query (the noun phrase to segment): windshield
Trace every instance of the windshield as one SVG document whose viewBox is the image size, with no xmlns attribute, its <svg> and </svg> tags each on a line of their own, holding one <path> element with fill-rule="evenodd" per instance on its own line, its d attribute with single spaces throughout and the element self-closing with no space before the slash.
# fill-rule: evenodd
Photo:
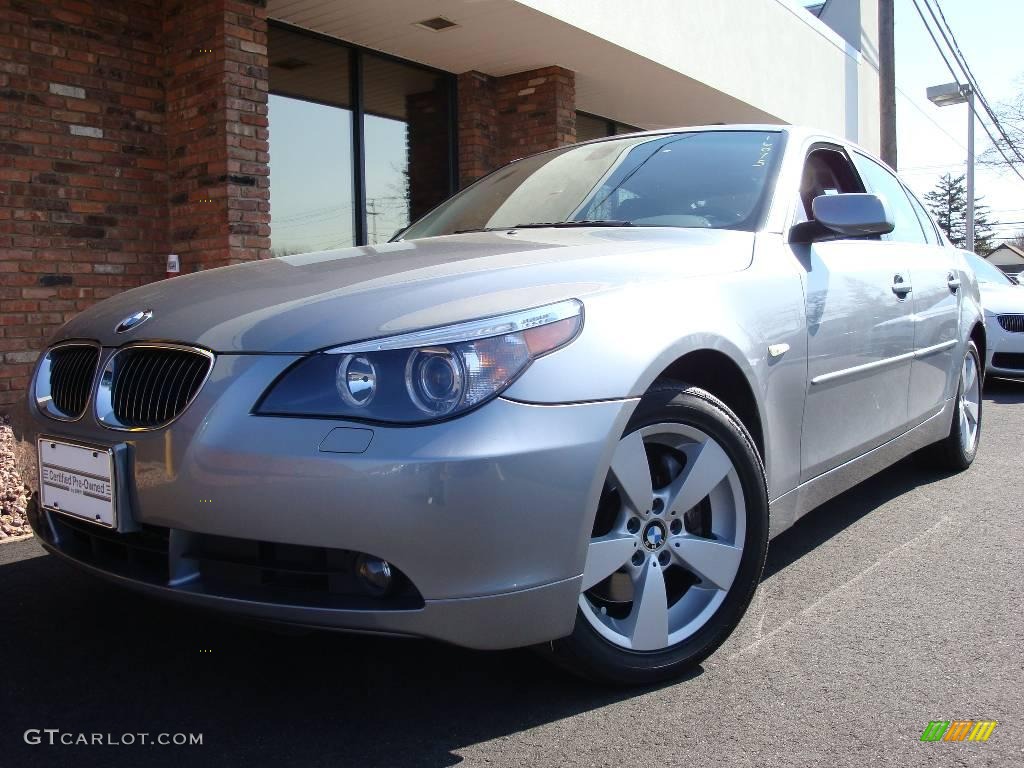
<svg viewBox="0 0 1024 768">
<path fill-rule="evenodd" d="M 777 132 L 733 131 L 708 131 L 625 138 L 569 147 L 521 159 L 489 175 L 447 201 L 407 229 L 400 239 L 410 239 L 457 233 L 532 226 L 642 226 L 756 229 L 781 155 L 783 135 Z"/>
<path fill-rule="evenodd" d="M 1014 285 L 1016 284 L 997 267 L 981 257 L 972 254 L 968 256 L 971 263 L 979 283 L 994 285 Z"/>
</svg>

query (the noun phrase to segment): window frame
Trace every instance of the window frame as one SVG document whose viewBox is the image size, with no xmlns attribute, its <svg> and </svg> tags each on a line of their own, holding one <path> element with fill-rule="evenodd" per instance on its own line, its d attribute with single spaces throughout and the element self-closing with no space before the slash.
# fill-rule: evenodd
<svg viewBox="0 0 1024 768">
<path fill-rule="evenodd" d="M 918 224 L 921 238 L 920 242 L 897 240 L 893 238 L 891 233 L 882 236 L 884 241 L 901 243 L 905 245 L 914 245 L 925 246 L 932 245 L 928 241 L 923 224 L 910 198 L 909 190 L 899 176 L 883 163 L 862 151 L 854 150 L 854 154 L 873 164 L 880 170 L 889 175 L 906 197 L 911 210 L 914 214 L 913 218 Z M 858 173 L 863 181 L 865 181 L 858 167 Z M 866 182 L 864 185 L 866 190 L 870 189 Z M 893 217 L 897 212 L 893 210 Z"/>
<path fill-rule="evenodd" d="M 785 231 L 786 242 L 789 242 L 789 233 L 799 222 L 809 220 L 803 217 L 805 213 L 801 192 L 804 171 L 809 158 L 816 151 L 825 150 L 837 152 L 846 160 L 853 174 L 853 178 L 860 184 L 862 190 L 867 190 L 867 186 L 852 159 L 849 149 L 843 144 L 821 138 L 817 138 L 806 144 L 799 164 L 795 194 L 790 195 L 793 199 L 791 203 Z M 844 238 L 836 233 L 835 240 L 855 239 L 862 240 L 868 240 L 877 238 Z"/>
<path fill-rule="evenodd" d="M 354 44 L 331 36 L 297 27 L 271 18 L 267 23 L 268 27 L 328 43 L 347 50 L 349 54 L 349 90 L 350 104 L 347 108 L 352 112 L 350 139 L 353 189 L 352 202 L 354 211 L 353 232 L 355 246 L 367 246 L 369 233 L 366 188 L 365 141 L 365 116 L 374 114 L 365 110 L 365 96 L 363 90 L 363 58 L 368 55 L 418 69 L 441 77 L 446 86 L 448 100 L 447 139 L 448 156 L 445 200 L 458 190 L 457 79 L 453 73 Z M 274 95 L 314 103 L 323 103 L 318 101 L 268 87 L 268 95 Z M 273 217 L 271 213 L 271 232 L 273 227 Z M 337 107 L 336 103 L 323 105 Z M 268 86 L 270 82 L 268 60 Z"/>
<path fill-rule="evenodd" d="M 934 242 L 929 241 L 927 230 L 924 232 L 926 240 L 926 244 L 934 246 L 944 246 L 945 243 L 942 232 L 935 222 L 933 216 L 925 205 L 911 189 L 907 184 L 903 183 L 903 187 L 919 219 L 921 218 L 921 211 L 925 216 L 925 220 L 920 222 L 923 230 L 926 225 L 930 228 Z"/>
</svg>

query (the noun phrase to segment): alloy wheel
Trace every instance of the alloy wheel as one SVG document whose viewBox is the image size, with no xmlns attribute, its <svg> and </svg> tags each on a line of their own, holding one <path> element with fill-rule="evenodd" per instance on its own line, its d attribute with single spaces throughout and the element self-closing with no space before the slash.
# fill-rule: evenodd
<svg viewBox="0 0 1024 768">
<path fill-rule="evenodd" d="M 972 453 L 977 443 L 980 417 L 981 382 L 978 372 L 977 363 L 973 354 L 967 354 L 964 360 L 961 375 L 959 410 L 961 446 L 965 454 Z"/>
<path fill-rule="evenodd" d="M 584 617 L 599 634 L 614 645 L 635 651 L 659 651 L 685 640 L 704 626 L 726 597 L 741 565 L 746 529 L 746 510 L 738 471 L 720 444 L 699 428 L 679 423 L 659 423 L 642 428 L 623 437 L 616 448 L 590 541 L 579 604 Z"/>
</svg>

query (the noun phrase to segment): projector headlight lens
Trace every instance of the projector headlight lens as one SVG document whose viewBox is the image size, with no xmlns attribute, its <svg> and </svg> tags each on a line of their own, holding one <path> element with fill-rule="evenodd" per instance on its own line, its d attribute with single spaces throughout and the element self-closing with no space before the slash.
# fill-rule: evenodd
<svg viewBox="0 0 1024 768">
<path fill-rule="evenodd" d="M 308 356 L 292 368 L 269 389 L 256 409 L 263 414 L 336 417 L 395 423 L 416 423 L 436 420 L 464 413 L 494 397 L 510 385 L 534 360 L 574 340 L 583 325 L 582 304 L 575 299 L 503 316 L 349 345 Z"/>
</svg>

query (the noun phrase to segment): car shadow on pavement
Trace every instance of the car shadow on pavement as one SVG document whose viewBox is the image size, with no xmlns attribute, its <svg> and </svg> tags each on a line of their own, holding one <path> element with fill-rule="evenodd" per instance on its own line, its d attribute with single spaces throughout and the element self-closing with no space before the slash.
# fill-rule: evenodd
<svg viewBox="0 0 1024 768">
<path fill-rule="evenodd" d="M 770 542 L 762 580 L 770 578 L 856 522 L 890 501 L 919 487 L 948 477 L 947 473 L 919 466 L 914 457 L 908 457 L 881 472 L 808 513 L 795 524 Z"/>
<path fill-rule="evenodd" d="M 912 457 L 908 457 L 807 514 L 792 527 L 771 541 L 762 579 L 768 579 L 884 504 L 916 488 L 946 478 L 947 473 L 923 467 Z M 985 400 L 1003 404 L 1024 403 L 1024 381 L 1004 379 L 990 379 L 985 382 L 983 396 Z"/>
<path fill-rule="evenodd" d="M 0 546 L 0 657 L 4 664 L 0 689 L 0 763 L 14 765 L 175 765 L 238 765 L 435 767 L 459 764 L 461 750 L 488 741 L 498 763 L 512 763 L 524 757 L 501 752 L 503 739 L 636 697 L 638 708 L 646 689 L 612 689 L 586 683 L 552 667 L 528 650 L 484 653 L 423 641 L 325 633 L 284 633 L 171 604 L 151 601 L 83 574 L 44 552 L 31 540 Z M 915 488 L 947 477 L 908 458 L 809 514 L 771 543 L 763 578 L 768 579 L 881 506 Z M 55 728 L 75 734 L 202 733 L 202 747 L 120 747 L 25 745 L 25 730 Z M 986 386 L 985 398 L 999 403 L 1024 402 L 1024 383 L 994 380 Z"/>
<path fill-rule="evenodd" d="M 983 398 L 997 403 L 1008 404 L 1024 403 L 1024 380 L 1019 380 L 1000 378 L 987 378 L 984 385 Z"/>
<path fill-rule="evenodd" d="M 458 749 L 538 727 L 645 693 L 641 690 L 610 689 L 580 681 L 551 666 L 529 651 L 475 652 L 431 642 L 327 633 L 283 633 L 187 608 L 151 601 L 84 575 L 27 541 L 0 548 L 0 588 L 4 607 L 0 651 L 4 664 L 0 705 L 0 752 L 6 765 L 170 765 L 391 766 L 450 766 L 461 762 Z M 203 746 L 26 746 L 25 730 L 55 728 L 76 734 L 202 733 Z M 15 546 L 26 551 L 14 562 Z"/>
</svg>

